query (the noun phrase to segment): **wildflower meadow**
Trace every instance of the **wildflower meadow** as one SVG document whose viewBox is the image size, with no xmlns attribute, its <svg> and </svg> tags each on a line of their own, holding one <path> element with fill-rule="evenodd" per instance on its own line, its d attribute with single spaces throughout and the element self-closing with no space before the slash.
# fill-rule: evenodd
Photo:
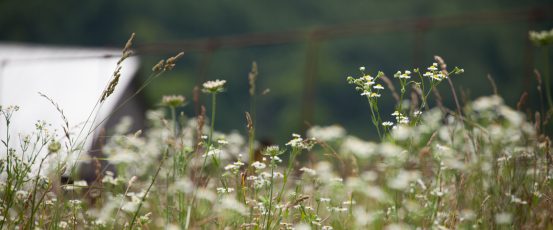
<svg viewBox="0 0 553 230">
<path fill-rule="evenodd" d="M 249 83 L 249 110 L 244 113 L 244 122 L 236 125 L 236 131 L 226 133 L 218 131 L 218 124 L 225 119 L 225 112 L 218 109 L 219 100 L 234 83 L 221 78 L 204 82 L 197 93 L 185 92 L 181 95 L 169 95 L 159 99 L 159 107 L 147 112 L 145 121 L 123 120 L 111 130 L 101 148 L 106 158 L 90 157 L 83 143 L 100 127 L 91 127 L 85 130 L 68 123 L 63 127 L 53 127 L 46 121 L 37 121 L 35 132 L 18 136 L 9 136 L 10 120 L 18 115 L 19 105 L 1 105 L 0 131 L 8 133 L 1 145 L 0 174 L 0 229 L 315 229 L 326 230 L 339 229 L 553 229 L 553 155 L 550 124 L 553 108 L 549 72 L 535 71 L 541 83 L 536 88 L 543 102 L 536 108 L 531 108 L 523 95 L 515 107 L 491 89 L 488 96 L 466 99 L 455 87 L 456 78 L 472 78 L 470 69 L 462 69 L 462 63 L 450 63 L 438 56 L 430 56 L 426 65 L 391 73 L 360 67 L 357 75 L 343 76 L 343 84 L 359 94 L 359 100 L 366 101 L 366 107 L 358 109 L 371 112 L 366 121 L 376 138 L 368 140 L 352 135 L 340 125 L 313 125 L 305 132 L 290 130 L 289 142 L 263 145 L 256 134 L 256 98 L 262 94 L 256 86 L 259 75 L 255 62 L 249 73 L 244 73 L 244 81 Z M 125 46 L 110 82 L 98 99 L 96 106 L 100 106 L 116 90 L 126 58 L 132 55 L 134 34 Z M 135 96 L 152 82 L 177 66 L 183 54 L 179 53 L 152 66 L 150 75 L 131 97 Z M 178 112 L 179 108 L 198 102 L 192 99 L 200 94 L 209 99 L 197 116 Z M 553 31 L 530 32 L 530 39 L 545 50 L 553 41 Z M 93 180 L 78 177 L 81 163 L 93 165 Z M 394 111 L 383 110 L 382 97 L 394 98 Z M 47 95 L 42 96 L 60 112 L 60 119 L 66 120 L 63 110 Z M 144 122 L 148 128 L 143 130 L 130 130 L 132 122 Z M 443 95 L 451 96 L 455 104 L 448 108 L 442 101 Z M 92 114 L 87 122 L 96 119 Z"/>
</svg>

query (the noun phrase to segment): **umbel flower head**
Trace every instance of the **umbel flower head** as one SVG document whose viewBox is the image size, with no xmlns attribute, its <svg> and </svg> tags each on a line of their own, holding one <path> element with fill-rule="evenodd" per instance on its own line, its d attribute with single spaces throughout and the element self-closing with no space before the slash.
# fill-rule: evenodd
<svg viewBox="0 0 553 230">
<path fill-rule="evenodd" d="M 550 31 L 545 30 L 537 32 L 538 31 L 530 31 L 529 34 L 529 39 L 537 46 L 546 46 L 552 44 L 553 44 L 553 29 L 549 30 Z"/>
<path fill-rule="evenodd" d="M 162 104 L 166 106 L 173 107 L 178 107 L 184 105 L 186 98 L 180 95 L 171 95 L 167 96 L 163 96 L 162 100 Z"/>
<path fill-rule="evenodd" d="M 223 92 L 224 90 L 224 86 L 226 82 L 226 80 L 220 80 L 219 79 L 212 81 L 208 81 L 204 83 L 203 84 L 203 89 L 202 91 L 206 93 L 216 93 Z"/>
</svg>

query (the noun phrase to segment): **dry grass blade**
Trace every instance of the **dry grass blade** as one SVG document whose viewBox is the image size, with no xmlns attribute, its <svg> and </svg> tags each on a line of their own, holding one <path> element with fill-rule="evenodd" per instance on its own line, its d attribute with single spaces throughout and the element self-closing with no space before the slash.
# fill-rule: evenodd
<svg viewBox="0 0 553 230">
<path fill-rule="evenodd" d="M 385 82 L 388 88 L 392 94 L 392 95 L 396 101 L 397 102 L 399 102 L 400 98 L 399 94 L 397 92 L 392 82 L 389 78 L 384 75 L 383 74 L 380 78 Z"/>
<path fill-rule="evenodd" d="M 496 84 L 493 78 L 489 73 L 487 76 L 487 78 L 489 81 L 492 87 L 492 88 L 494 95 L 498 95 L 498 89 Z"/>
<path fill-rule="evenodd" d="M 461 108 L 457 95 L 455 88 L 453 84 L 453 83 L 449 77 L 447 77 L 447 80 L 455 102 L 458 114 L 461 116 L 462 116 L 462 112 Z M 438 63 L 440 66 L 442 73 L 446 76 L 448 76 L 447 66 L 445 62 L 441 57 L 436 55 L 434 58 Z"/>
<path fill-rule="evenodd" d="M 521 96 L 518 102 L 517 101 L 516 109 L 520 111 L 525 104 L 528 99 L 528 92 L 525 91 Z"/>
<path fill-rule="evenodd" d="M 71 140 L 70 131 L 69 133 L 70 128 L 68 120 L 64 113 L 63 109 L 61 109 L 61 108 L 58 103 L 57 103 L 52 99 L 46 95 L 40 92 L 38 94 L 48 100 L 55 108 L 60 114 L 62 119 L 64 123 L 64 126 L 62 126 L 63 131 L 65 136 L 71 144 Z"/>
<path fill-rule="evenodd" d="M 255 94 L 257 75 L 258 77 L 258 70 L 257 63 L 255 62 L 252 63 L 252 68 L 248 75 L 248 78 L 250 87 L 249 92 L 251 96 L 254 96 Z"/>
</svg>

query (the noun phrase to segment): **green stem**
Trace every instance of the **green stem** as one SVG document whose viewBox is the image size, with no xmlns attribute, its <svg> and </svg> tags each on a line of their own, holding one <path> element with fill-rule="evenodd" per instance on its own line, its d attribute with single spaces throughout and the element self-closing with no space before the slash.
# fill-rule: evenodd
<svg viewBox="0 0 553 230">
<path fill-rule="evenodd" d="M 372 117 L 371 116 L 373 124 L 376 128 L 379 138 L 382 139 L 382 137 L 379 126 L 380 125 L 376 119 L 377 119 L 374 111 L 373 106 L 375 106 L 372 102 L 369 96 L 367 96 L 368 100 L 369 100 L 370 110 Z"/>
<path fill-rule="evenodd" d="M 137 217 L 140 210 L 148 194 L 153 186 L 154 183 L 160 171 L 167 156 L 167 151 L 168 151 L 167 149 L 165 154 L 164 155 L 164 159 L 163 157 L 156 172 L 154 175 L 153 179 L 141 200 L 137 209 L 134 214 L 131 222 L 129 226 L 129 229 L 132 230 Z"/>
<path fill-rule="evenodd" d="M 202 164 L 198 178 L 199 179 L 201 180 L 203 173 L 205 167 L 207 162 L 208 154 L 212 144 L 212 140 L 214 129 L 215 120 L 216 108 L 216 93 L 212 93 L 212 109 L 211 116 L 210 131 L 208 139 L 208 141 L 204 155 L 204 160 Z M 198 189 L 196 188 L 194 191 L 190 205 L 188 207 L 187 221 L 185 229 L 188 229 L 191 209 L 191 207 L 194 203 Z"/>
<path fill-rule="evenodd" d="M 274 180 L 274 168 L 275 166 L 273 162 L 271 162 L 272 166 L 271 167 L 271 180 L 270 197 L 268 211 L 267 216 L 267 220 L 266 229 L 268 230 L 270 227 L 272 218 L 271 217 L 271 212 L 273 196 Z"/>
</svg>

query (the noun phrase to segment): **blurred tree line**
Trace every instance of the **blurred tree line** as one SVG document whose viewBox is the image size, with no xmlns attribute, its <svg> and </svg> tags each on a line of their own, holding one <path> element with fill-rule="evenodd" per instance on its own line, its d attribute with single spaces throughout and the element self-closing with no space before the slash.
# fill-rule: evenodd
<svg viewBox="0 0 553 230">
<path fill-rule="evenodd" d="M 153 1 L 137 0 L 106 0 L 84 1 L 60 0 L 43 1 L 35 0 L 1 0 L 0 5 L 0 42 L 23 42 L 58 45 L 102 47 L 120 47 L 132 32 L 137 32 L 137 42 L 143 44 L 239 34 L 316 29 L 325 26 L 377 20 L 416 19 L 422 17 L 441 17 L 478 12 L 484 13 L 547 6 L 551 9 L 550 0 L 508 1 L 357 1 L 334 1 L 330 0 L 310 1 L 196 1 L 174 0 Z M 390 76 L 398 70 L 425 68 L 433 62 L 433 55 L 442 55 L 451 67 L 459 66 L 465 69 L 465 74 L 453 80 L 458 90 L 462 89 L 468 99 L 493 93 L 486 76 L 490 74 L 496 81 L 499 91 L 510 105 L 515 105 L 523 90 L 535 91 L 535 79 L 528 77 L 536 63 L 537 54 L 528 41 L 528 30 L 550 29 L 553 25 L 552 21 L 510 20 L 504 22 L 481 25 L 454 26 L 446 28 L 430 28 L 421 35 L 408 30 L 385 33 L 377 33 L 326 40 L 317 43 L 314 94 L 312 117 L 307 123 L 314 125 L 343 124 L 350 132 L 366 138 L 375 136 L 370 121 L 367 102 L 345 82 L 345 76 L 359 74 L 358 68 L 364 65 L 369 73 L 376 74 L 380 69 Z M 245 134 L 244 111 L 249 110 L 248 75 L 252 61 L 257 61 L 259 68 L 258 91 L 270 88 L 270 93 L 257 99 L 258 135 L 280 143 L 289 137 L 291 132 L 298 132 L 306 126 L 301 114 L 306 70 L 306 51 L 310 45 L 306 42 L 217 50 L 211 57 L 205 73 L 205 80 L 218 78 L 228 80 L 228 90 L 219 100 L 219 128 L 226 131 L 237 129 Z M 142 96 L 149 105 L 156 106 L 162 95 L 180 94 L 192 99 L 192 89 L 198 82 L 203 53 L 190 52 L 178 65 L 176 70 L 154 82 Z M 143 78 L 159 58 L 179 52 L 175 49 L 173 53 L 143 56 Z M 384 94 L 381 100 L 391 114 L 394 103 L 389 94 Z M 446 103 L 450 103 L 449 88 L 442 84 L 442 94 Z M 193 106 L 182 109 L 189 115 L 193 115 Z M 531 94 L 530 100 L 537 100 L 536 95 Z"/>
</svg>

